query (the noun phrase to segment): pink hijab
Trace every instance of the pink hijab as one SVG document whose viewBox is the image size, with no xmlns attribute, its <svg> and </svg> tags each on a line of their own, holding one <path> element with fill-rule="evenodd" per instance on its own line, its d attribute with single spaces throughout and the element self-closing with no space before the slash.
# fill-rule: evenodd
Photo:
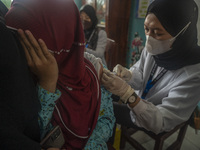
<svg viewBox="0 0 200 150">
<path fill-rule="evenodd" d="M 84 35 L 80 19 L 79 12 L 73 0 L 14 0 L 11 8 L 5 17 L 7 25 L 16 28 L 20 28 L 24 30 L 28 29 L 32 32 L 36 39 L 40 38 L 44 40 L 48 48 L 53 51 L 59 67 L 58 89 L 62 92 L 61 98 L 57 100 L 55 109 L 53 114 L 52 123 L 55 125 L 60 125 L 64 134 L 66 142 L 64 148 L 73 149 L 83 149 L 97 122 L 100 105 L 100 88 L 96 73 L 93 65 L 84 58 Z"/>
</svg>

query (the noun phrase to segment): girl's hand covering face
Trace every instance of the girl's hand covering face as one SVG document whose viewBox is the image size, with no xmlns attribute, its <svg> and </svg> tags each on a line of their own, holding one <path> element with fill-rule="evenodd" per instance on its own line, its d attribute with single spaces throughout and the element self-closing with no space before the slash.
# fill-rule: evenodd
<svg viewBox="0 0 200 150">
<path fill-rule="evenodd" d="M 56 60 L 53 55 L 49 52 L 47 47 L 45 43 L 42 39 L 36 40 L 30 31 L 26 30 L 25 33 L 23 30 L 19 29 L 18 32 L 20 39 L 20 41 L 24 50 L 28 65 L 29 66 L 31 71 L 37 76 L 38 80 L 38 82 L 42 87 L 50 92 L 55 92 L 56 88 L 56 85 L 58 77 L 58 68 Z"/>
</svg>

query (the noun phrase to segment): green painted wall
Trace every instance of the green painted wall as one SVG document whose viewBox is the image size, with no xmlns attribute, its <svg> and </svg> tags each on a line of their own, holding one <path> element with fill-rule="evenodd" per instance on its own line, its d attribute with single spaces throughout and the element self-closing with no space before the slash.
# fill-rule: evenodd
<svg viewBox="0 0 200 150">
<path fill-rule="evenodd" d="M 81 8 L 82 4 L 82 0 L 74 0 L 79 10 Z"/>
<path fill-rule="evenodd" d="M 4 3 L 4 5 L 8 7 L 6 8 L 10 8 L 11 2 L 11 0 L 0 0 Z"/>
<path fill-rule="evenodd" d="M 128 67 L 129 69 L 131 62 L 131 56 L 133 51 L 134 51 L 131 47 L 133 39 L 135 38 L 134 36 L 135 32 L 138 32 L 140 36 L 143 40 L 143 46 L 145 43 L 145 39 L 146 39 L 144 31 L 144 20 L 146 19 L 142 18 L 137 18 L 137 8 L 138 0 L 132 0 L 131 12 L 129 24 L 129 28 L 128 43 L 128 47 L 126 61 L 126 67 Z"/>
</svg>

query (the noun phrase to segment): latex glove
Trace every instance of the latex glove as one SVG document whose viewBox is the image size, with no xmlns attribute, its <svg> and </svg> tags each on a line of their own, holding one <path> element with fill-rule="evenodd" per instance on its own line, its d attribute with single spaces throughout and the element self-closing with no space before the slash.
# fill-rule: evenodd
<svg viewBox="0 0 200 150">
<path fill-rule="evenodd" d="M 103 73 L 101 81 L 104 87 L 109 91 L 115 95 L 119 96 L 121 100 L 125 103 L 127 103 L 128 98 L 134 93 L 134 89 L 130 88 L 132 87 L 125 82 L 127 81 L 125 81 L 119 77 L 115 75 L 115 74 L 104 68 L 103 71 Z"/>
<path fill-rule="evenodd" d="M 113 71 L 115 74 L 124 80 L 128 82 L 131 78 L 132 76 L 131 70 L 130 72 L 127 68 L 124 67 L 119 64 L 118 64 L 114 67 Z"/>
</svg>

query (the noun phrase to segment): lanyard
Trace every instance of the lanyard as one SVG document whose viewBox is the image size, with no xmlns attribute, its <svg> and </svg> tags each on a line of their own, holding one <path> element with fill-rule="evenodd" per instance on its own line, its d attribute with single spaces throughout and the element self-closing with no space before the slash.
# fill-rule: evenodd
<svg viewBox="0 0 200 150">
<path fill-rule="evenodd" d="M 152 79 L 155 73 L 158 66 L 156 65 L 158 64 L 154 64 L 154 65 L 149 78 L 147 83 L 146 86 L 145 90 L 144 90 L 142 95 L 141 98 L 144 99 L 145 99 L 145 98 L 149 91 L 155 84 L 161 77 L 162 79 L 162 76 L 168 71 L 165 69 L 163 69 L 156 77 L 152 82 Z"/>
<path fill-rule="evenodd" d="M 95 28 L 89 38 L 89 41 L 88 39 L 87 43 L 85 47 L 88 48 L 89 44 L 90 41 L 95 31 Z"/>
</svg>

